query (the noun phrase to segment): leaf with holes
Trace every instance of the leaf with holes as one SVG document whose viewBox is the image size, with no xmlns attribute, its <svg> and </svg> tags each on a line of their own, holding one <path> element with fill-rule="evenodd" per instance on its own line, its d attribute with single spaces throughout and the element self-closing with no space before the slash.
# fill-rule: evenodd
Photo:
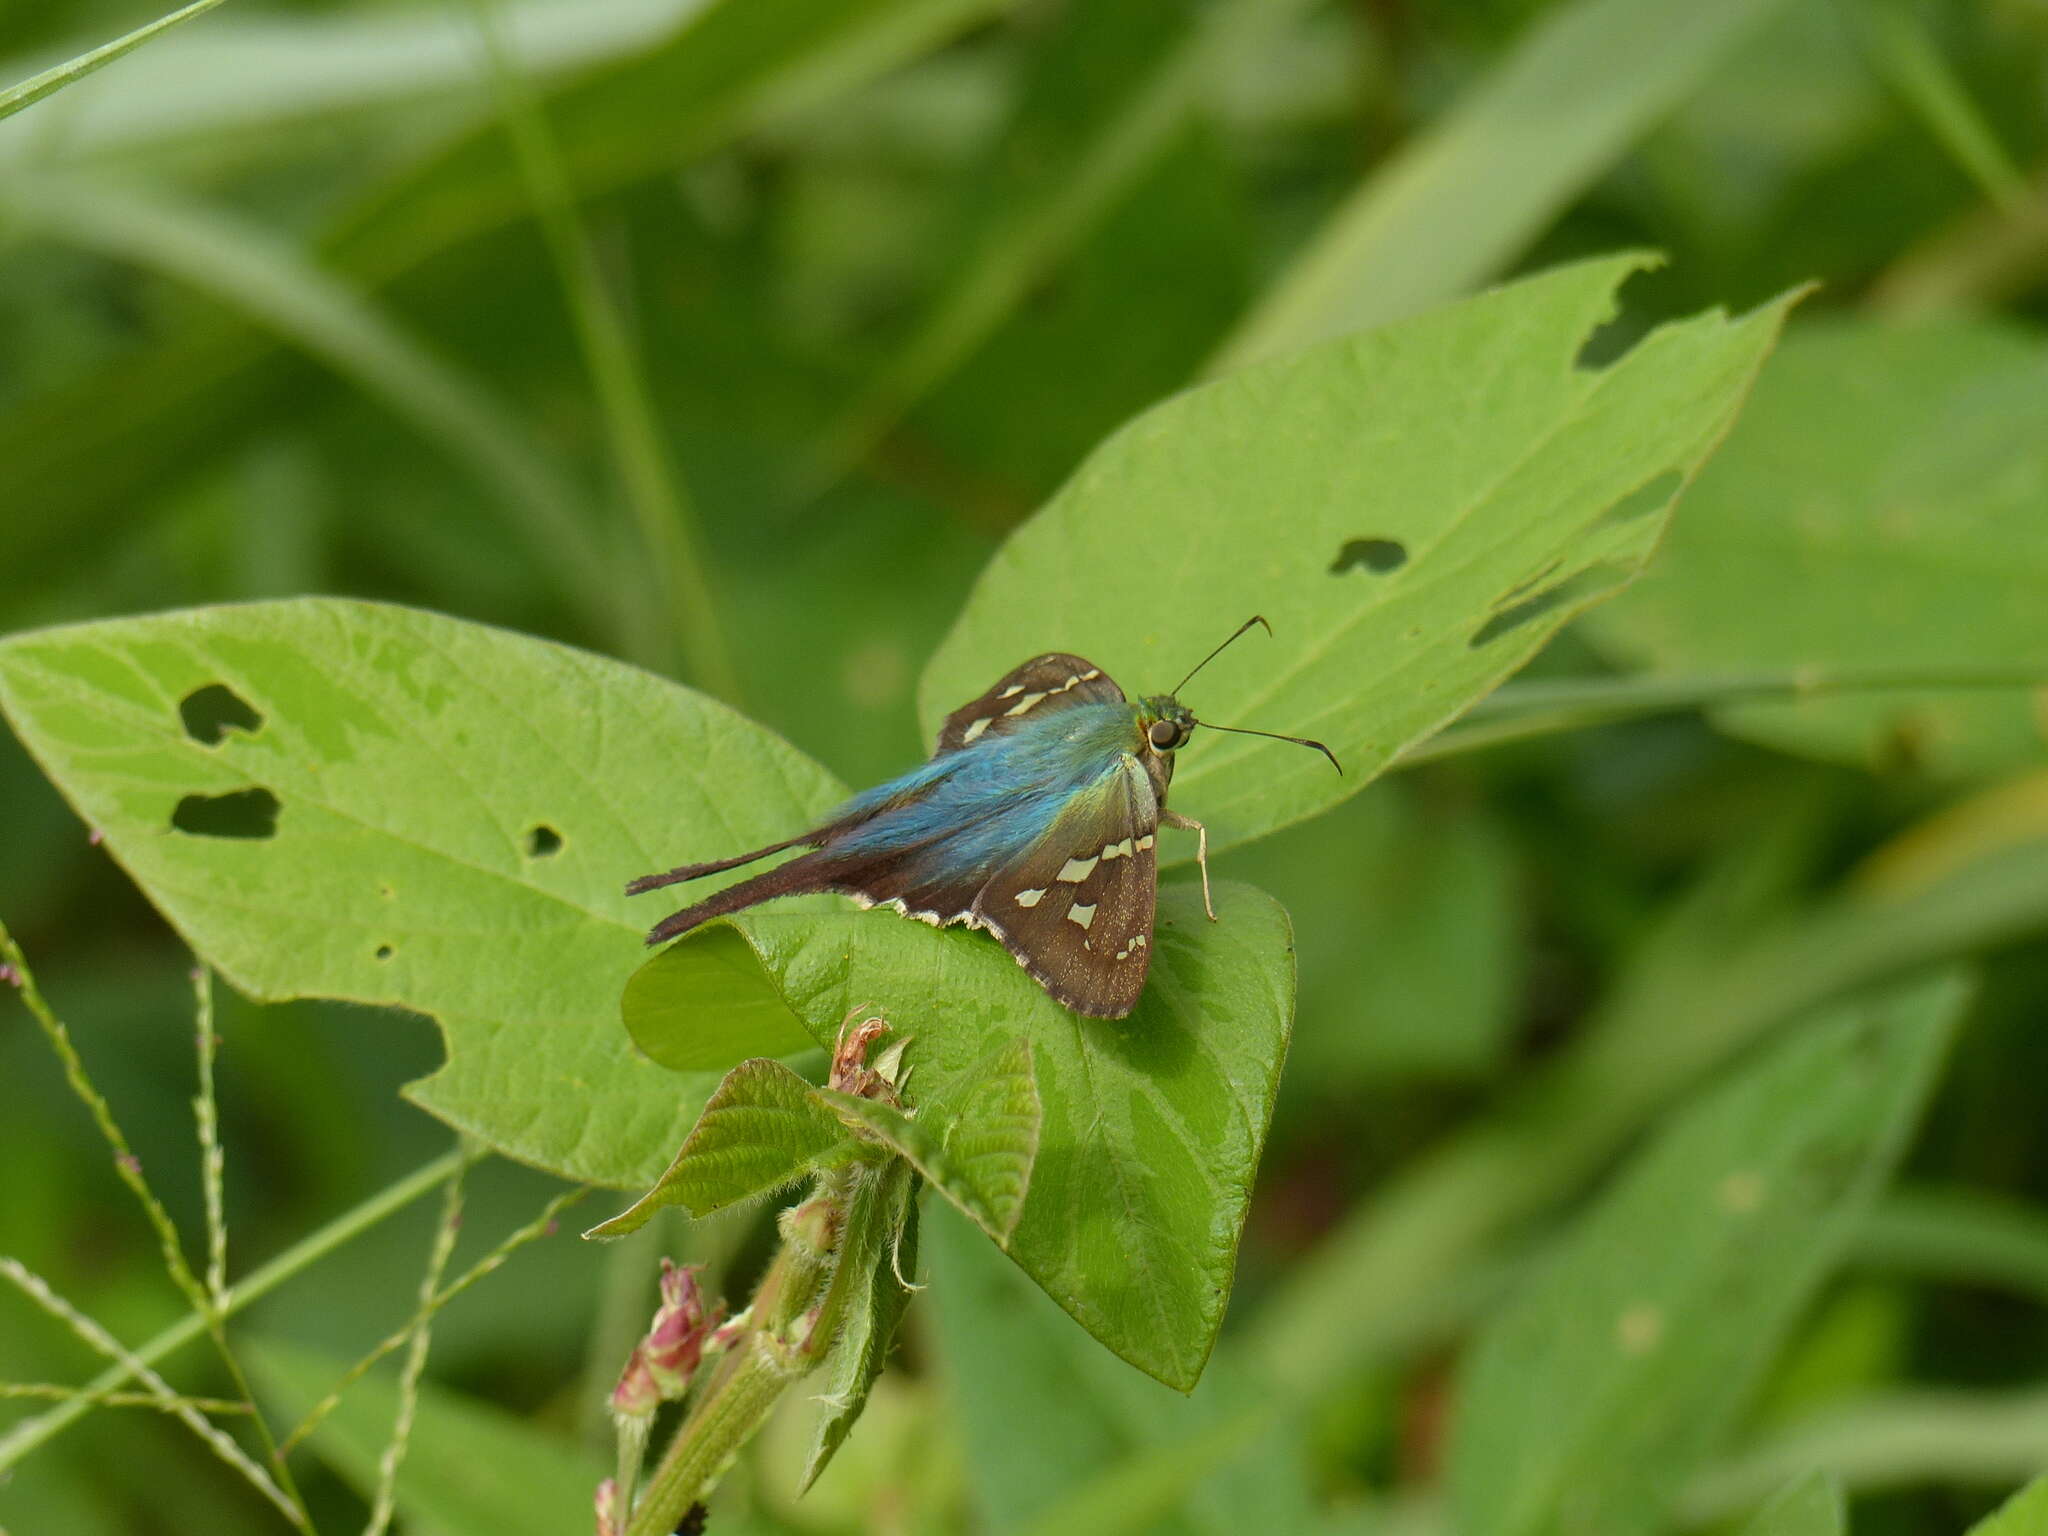
<svg viewBox="0 0 2048 1536">
<path fill-rule="evenodd" d="M 1688 1109 L 1579 1221 L 1549 1260 L 1489 1322 L 1465 1360 L 1449 1466 L 1456 1528 L 1502 1536 L 1650 1530 L 1725 1432 L 1846 1246 L 1917 1124 L 1968 990 L 1956 975 L 1922 976 L 1819 1016 Z"/>
<path fill-rule="evenodd" d="M 1028 1039 L 1018 1038 L 1003 1044 L 969 1070 L 957 1093 L 938 1096 L 944 1118 L 937 1126 L 883 1103 L 825 1089 L 818 1094 L 848 1125 L 877 1139 L 914 1166 L 920 1175 L 1002 1246 L 1006 1246 L 1023 1208 L 1040 1139 L 1041 1111 Z"/>
<path fill-rule="evenodd" d="M 1741 424 L 1700 480 L 1684 517 L 1638 589 L 1599 615 L 1590 632 L 1607 650 L 1669 671 L 1720 672 L 1795 668 L 1987 671 L 2048 683 L 2048 405 L 2048 366 L 2037 333 L 2007 321 L 1956 318 L 1909 329 L 1838 319 L 1796 332 L 1763 381 Z M 1804 754 L 1872 766 L 1901 761 L 1945 775 L 1997 774 L 2048 760 L 2048 690 L 2006 689 L 1891 689 L 1722 706 L 1713 717 L 1730 732 Z"/>
<path fill-rule="evenodd" d="M 832 920 L 760 909 L 729 920 L 756 956 L 759 1007 L 779 1007 L 824 1041 L 855 1006 L 870 1005 L 904 1034 L 905 1100 L 916 1113 L 917 1156 L 936 1168 L 933 1127 L 951 1127 L 939 1152 L 974 1171 L 989 1225 L 1001 1229 L 1005 1185 L 1028 1183 L 1006 1250 L 1064 1309 L 1113 1351 L 1169 1384 L 1187 1390 L 1198 1380 L 1228 1299 L 1237 1246 L 1286 1051 L 1293 1010 L 1293 958 L 1287 914 L 1263 892 L 1227 882 L 1215 886 L 1219 922 L 1210 923 L 1192 886 L 1172 881 L 1161 887 L 1152 975 L 1136 1010 L 1125 1020 L 1084 1019 L 1061 1008 L 992 941 L 962 929 L 936 930 L 880 910 Z M 689 1018 L 697 993 L 731 998 L 735 973 L 725 950 L 697 962 L 715 927 L 692 934 L 648 962 L 631 992 L 655 1019 Z M 1028 1105 L 1020 1065 L 996 1067 L 1026 1043 L 1041 1116 L 1035 1156 L 1024 1157 Z M 893 1121 L 886 1128 L 908 1150 L 911 1132 Z"/>
<path fill-rule="evenodd" d="M 625 1212 L 585 1232 L 587 1238 L 618 1238 L 639 1229 L 661 1208 L 680 1204 L 698 1217 L 786 1187 L 812 1171 L 856 1155 L 849 1132 L 811 1085 L 778 1060 L 754 1059 L 743 1062 L 727 1074 L 704 1107 L 699 1119 L 661 1179 Z"/>
<path fill-rule="evenodd" d="M 621 893 L 632 874 L 785 836 L 834 804 L 844 792 L 825 771 L 768 731 L 696 693 L 593 655 L 413 610 L 320 598 L 175 613 L 27 633 L 0 643 L 0 707 L 39 763 L 196 952 L 246 992 L 266 1000 L 313 996 L 408 1008 L 436 1018 L 447 1042 L 447 1064 L 408 1092 L 428 1109 L 511 1155 L 574 1177 L 625 1187 L 650 1184 L 689 1129 L 715 1076 L 676 1076 L 637 1054 L 617 1026 L 618 985 L 639 960 L 647 915 Z M 726 1060 L 787 1050 L 792 1033 L 721 1014 Z"/>
<path fill-rule="evenodd" d="M 1589 335 L 1613 310 L 1615 288 L 1646 259 L 1627 255 L 1565 267 L 1397 324 L 1246 369 L 1162 403 L 1106 441 L 1053 501 L 1002 545 L 920 683 L 921 712 L 934 735 L 943 716 L 1033 651 L 1072 650 L 1104 668 L 1134 695 L 1169 687 L 1248 613 L 1266 614 L 1275 637 L 1243 641 L 1190 685 L 1185 701 L 1205 720 L 1324 738 L 1346 763 L 1341 779 L 1315 756 L 1242 737 L 1197 740 L 1176 771 L 1174 805 L 1206 821 L 1219 848 L 1303 819 L 1346 797 L 1521 666 L 1566 620 L 1633 578 L 1655 548 L 1674 500 L 1726 431 L 1777 333 L 1787 300 L 1732 321 L 1715 312 L 1663 326 L 1604 367 L 1580 361 Z M 1128 557 L 1134 547 L 1152 552 L 1140 580 Z"/>
</svg>

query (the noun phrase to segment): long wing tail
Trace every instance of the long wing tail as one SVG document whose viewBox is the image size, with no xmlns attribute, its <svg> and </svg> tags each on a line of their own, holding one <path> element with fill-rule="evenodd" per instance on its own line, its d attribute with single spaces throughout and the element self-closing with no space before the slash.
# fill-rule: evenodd
<svg viewBox="0 0 2048 1536">
<path fill-rule="evenodd" d="M 650 929 L 645 942 L 650 948 L 664 943 L 704 923 L 779 896 L 811 893 L 829 889 L 845 875 L 845 861 L 824 850 L 809 853 L 721 890 L 702 901 L 674 912 Z M 747 861 L 739 858 L 724 865 L 701 867 L 697 873 L 706 873 Z M 667 883 L 659 877 L 654 877 L 658 883 Z"/>
<path fill-rule="evenodd" d="M 796 837 L 723 860 L 677 867 L 665 872 L 636 878 L 627 884 L 624 892 L 630 896 L 739 867 L 799 845 L 816 843 L 828 828 L 820 828 L 801 834 Z"/>
</svg>

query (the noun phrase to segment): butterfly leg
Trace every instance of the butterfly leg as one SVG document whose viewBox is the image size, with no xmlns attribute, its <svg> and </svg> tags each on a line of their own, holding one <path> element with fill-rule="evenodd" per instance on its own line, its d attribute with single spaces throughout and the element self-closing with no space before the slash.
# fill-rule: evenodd
<svg viewBox="0 0 2048 1536">
<path fill-rule="evenodd" d="M 1202 823 L 1162 806 L 1159 813 L 1161 824 L 1179 830 L 1192 830 L 1198 833 L 1198 847 L 1197 858 L 1202 884 L 1205 910 L 1210 921 L 1218 920 L 1212 904 L 1206 858 L 1206 828 Z"/>
</svg>

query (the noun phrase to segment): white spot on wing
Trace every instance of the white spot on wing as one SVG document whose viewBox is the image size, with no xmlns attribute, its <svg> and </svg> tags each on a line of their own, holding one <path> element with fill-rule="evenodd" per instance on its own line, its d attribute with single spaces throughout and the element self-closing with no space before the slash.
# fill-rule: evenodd
<svg viewBox="0 0 2048 1536">
<path fill-rule="evenodd" d="M 982 717 L 971 722 L 964 730 L 962 736 L 963 745 L 974 741 L 987 730 L 991 723 L 991 717 Z"/>
<path fill-rule="evenodd" d="M 1033 907 L 1047 894 L 1044 888 L 1019 891 L 1016 895 L 1015 899 L 1018 905 L 1027 908 Z"/>
<path fill-rule="evenodd" d="M 1078 883 L 1086 880 L 1094 870 L 1098 862 L 1096 856 L 1085 859 L 1068 859 L 1057 874 L 1057 880 L 1069 883 Z"/>
<path fill-rule="evenodd" d="M 1133 857 L 1133 841 L 1129 837 L 1106 846 L 1100 856 L 1105 863 L 1121 857 Z"/>
<path fill-rule="evenodd" d="M 1136 842 L 1135 846 L 1138 851 L 1146 851 L 1152 849 L 1155 844 L 1155 838 L 1153 834 L 1147 834 L 1140 837 Z"/>
<path fill-rule="evenodd" d="M 1004 713 L 1009 716 L 1017 716 L 1023 714 L 1043 699 L 1046 695 L 1042 692 L 1026 693 Z"/>
<path fill-rule="evenodd" d="M 1020 683 L 1011 685 L 999 694 L 998 698 L 1010 698 L 1024 691 L 1024 685 Z"/>
<path fill-rule="evenodd" d="M 1097 905 L 1076 903 L 1067 911 L 1066 917 L 1085 930 L 1091 929 L 1097 911 Z"/>
</svg>

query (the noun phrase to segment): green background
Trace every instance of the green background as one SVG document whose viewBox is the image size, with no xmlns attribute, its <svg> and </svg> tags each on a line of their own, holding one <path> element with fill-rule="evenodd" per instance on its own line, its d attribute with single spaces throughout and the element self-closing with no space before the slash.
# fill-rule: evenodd
<svg viewBox="0 0 2048 1536">
<path fill-rule="evenodd" d="M 557 142 L 589 261 L 560 273 L 460 5 L 228 3 L 0 127 L 0 631 L 311 592 L 410 604 L 607 654 L 719 693 L 801 753 L 736 766 L 757 835 L 914 762 L 934 719 L 1040 644 L 1077 648 L 1149 691 L 1261 605 L 1281 635 L 1247 638 L 1198 699 L 1220 719 L 1326 735 L 1360 768 L 1443 722 L 1421 694 L 1383 685 L 1403 630 L 1342 627 L 1372 569 L 1329 570 L 1355 537 L 1424 542 L 1468 501 L 1504 541 L 1554 494 L 1591 516 L 1704 450 L 1664 408 L 1650 330 L 1721 306 L 1736 317 L 1813 280 L 1731 435 L 1682 494 L 1645 579 L 1561 630 L 1523 683 L 1668 673 L 1711 707 L 1616 722 L 1569 694 L 1572 730 L 1405 766 L 1354 798 L 1308 753 L 1213 736 L 1189 750 L 1174 802 L 1216 827 L 1219 877 L 1270 892 L 1292 920 L 1299 1004 L 1215 1355 L 1187 1400 L 1101 1349 L 947 1206 L 926 1202 L 925 1279 L 901 1348 L 832 1470 L 798 1502 L 809 1420 L 795 1404 L 728 1480 L 713 1531 L 1646 1531 L 1652 1529 L 1961 1531 L 2048 1465 L 2047 704 L 2041 691 L 1973 684 L 2048 671 L 2047 15 L 2038 5 L 1594 0 L 1349 5 L 1298 0 L 519 0 L 498 9 Z M 657 1252 L 706 1260 L 738 1295 L 768 1247 L 758 1211 L 581 1244 L 601 1194 L 443 1312 L 399 1505 L 404 1528 L 446 1536 L 578 1528 L 611 1449 L 601 1398 L 650 1306 Z M 328 1003 L 257 1004 L 219 989 L 230 1252 L 239 1274 L 448 1148 L 448 1127 L 398 1094 L 444 1064 L 436 1030 L 354 952 Z M 199 1232 L 187 952 L 14 740 L 0 733 L 0 910 L 176 1217 Z M 0 1007 L 0 1246 L 132 1344 L 184 1315 L 134 1207 L 26 1014 Z M 0 1530 L 261 1532 L 283 1523 L 172 1422 L 109 1408 L 24 1459 L 0 1488 Z M 285 1423 L 411 1309 L 434 1218 L 426 1200 L 329 1256 L 242 1320 L 258 1391 Z M 1663 251 L 1589 341 L 1560 321 L 1560 378 L 1640 370 L 1601 420 L 1477 365 L 1436 307 L 1508 278 L 1627 248 Z M 1186 399 L 1163 467 L 1129 434 L 1096 480 L 1068 476 L 1129 420 L 1190 386 L 1343 332 L 1414 318 L 1439 339 L 1310 398 Z M 395 1390 L 374 1373 L 295 1460 L 322 1531 L 359 1527 Z M 0 6 L 0 82 L 12 82 L 153 18 L 129 3 Z M 14 1291 L 0 1292 L 0 1380 L 77 1383 L 98 1363 Z M 458 1267 L 535 1213 L 559 1181 L 499 1159 L 472 1172 Z M 467 1000 L 547 1012 L 563 965 L 503 934 Z M 587 368 L 576 315 L 595 292 L 614 301 L 647 410 Z M 1598 582 L 1498 649 L 1425 674 L 1466 698 L 1521 662 Z M 1551 432 L 1544 402 L 1590 445 L 1501 493 L 1484 455 Z M 422 1098 L 455 1121 L 521 1083 L 516 1055 L 454 1069 Z M 1399 482 L 1350 483 L 1341 397 L 1419 466 Z M 308 879 L 277 902 L 305 958 L 356 920 Z M 618 858 L 700 813 L 649 778 Z M 663 618 L 660 571 L 707 590 L 716 637 Z M 1231 430 L 1298 473 L 1232 482 Z M 1640 560 L 1662 523 L 1617 515 L 1607 560 Z M 1266 516 L 1271 570 L 1246 569 L 1223 531 Z M 692 532 L 674 566 L 641 555 L 647 515 Z M 196 1348 L 168 1372 L 195 1393 L 228 1388 Z M 632 1164 L 660 1166 L 688 1121 L 680 1105 Z M 590 953 L 631 965 L 625 908 Z M 2038 1490 L 1998 1536 L 2044 1530 Z M 565 1143 L 538 1097 L 532 1147 Z M 42 1406 L 0 1401 L 0 1434 Z"/>
</svg>

